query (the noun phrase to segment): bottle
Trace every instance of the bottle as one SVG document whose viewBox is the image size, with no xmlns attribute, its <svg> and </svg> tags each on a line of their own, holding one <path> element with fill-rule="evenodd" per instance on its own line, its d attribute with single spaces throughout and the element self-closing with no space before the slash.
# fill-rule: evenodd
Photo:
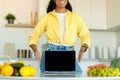
<svg viewBox="0 0 120 80">
<path fill-rule="evenodd" d="M 119 58 L 120 56 L 120 45 L 117 49 L 117 58 Z"/>
<path fill-rule="evenodd" d="M 17 51 L 17 58 L 22 58 L 22 52 L 19 48 Z"/>
<path fill-rule="evenodd" d="M 95 59 L 96 58 L 95 53 L 95 47 L 93 45 L 90 49 L 90 59 Z"/>
<path fill-rule="evenodd" d="M 27 58 L 27 50 L 26 49 L 24 50 L 25 54 L 24 52 L 25 56 L 23 57 Z"/>
<path fill-rule="evenodd" d="M 31 58 L 31 54 L 30 50 L 27 50 L 26 57 L 27 58 Z"/>
</svg>

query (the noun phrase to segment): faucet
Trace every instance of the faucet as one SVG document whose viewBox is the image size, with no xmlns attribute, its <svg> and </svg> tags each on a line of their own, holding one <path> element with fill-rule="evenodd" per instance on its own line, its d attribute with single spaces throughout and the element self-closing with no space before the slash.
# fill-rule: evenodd
<svg viewBox="0 0 120 80">
<path fill-rule="evenodd" d="M 7 59 L 11 62 L 15 62 L 15 60 L 11 59 L 11 57 L 7 55 L 2 55 L 7 58 L 9 58 Z"/>
</svg>

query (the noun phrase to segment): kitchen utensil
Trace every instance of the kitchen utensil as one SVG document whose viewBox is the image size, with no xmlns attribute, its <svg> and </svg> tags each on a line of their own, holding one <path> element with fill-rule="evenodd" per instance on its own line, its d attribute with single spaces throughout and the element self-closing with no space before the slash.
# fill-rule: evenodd
<svg viewBox="0 0 120 80">
<path fill-rule="evenodd" d="M 109 49 L 109 55 L 108 53 L 109 57 L 109 58 L 114 59 L 116 56 L 115 47 L 110 46 Z"/>
<path fill-rule="evenodd" d="M 102 51 L 103 55 L 103 59 L 108 59 L 108 47 L 106 46 L 103 47 L 103 53 Z"/>
<path fill-rule="evenodd" d="M 22 52 L 19 48 L 17 51 L 17 58 L 22 58 Z"/>
<path fill-rule="evenodd" d="M 98 46 L 97 49 L 97 58 L 102 59 L 102 46 Z"/>
<path fill-rule="evenodd" d="M 30 15 L 30 24 L 33 24 L 33 12 L 31 10 Z"/>
<path fill-rule="evenodd" d="M 90 57 L 89 49 L 86 49 L 88 50 L 84 53 L 83 58 L 85 59 L 89 59 Z"/>
<path fill-rule="evenodd" d="M 11 58 L 15 58 L 16 57 L 15 52 L 15 43 L 5 43 L 4 46 L 4 55 L 7 55 L 11 57 Z"/>
<path fill-rule="evenodd" d="M 93 45 L 90 49 L 90 59 L 95 59 L 96 58 L 95 55 L 95 47 Z"/>
<path fill-rule="evenodd" d="M 37 23 L 37 12 L 35 12 L 33 23 L 33 25 L 36 25 Z"/>
<path fill-rule="evenodd" d="M 31 54 L 30 50 L 26 50 L 26 58 L 31 58 Z"/>
</svg>

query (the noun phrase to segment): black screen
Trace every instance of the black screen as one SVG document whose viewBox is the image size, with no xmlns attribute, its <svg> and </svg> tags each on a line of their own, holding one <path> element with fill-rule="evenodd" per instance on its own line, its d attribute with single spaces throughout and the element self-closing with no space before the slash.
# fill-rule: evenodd
<svg viewBox="0 0 120 80">
<path fill-rule="evenodd" d="M 45 71 L 75 71 L 75 51 L 45 51 Z"/>
</svg>

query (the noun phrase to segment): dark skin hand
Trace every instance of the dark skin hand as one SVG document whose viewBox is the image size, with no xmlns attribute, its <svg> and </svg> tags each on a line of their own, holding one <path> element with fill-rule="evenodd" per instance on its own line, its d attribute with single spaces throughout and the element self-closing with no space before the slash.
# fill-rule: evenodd
<svg viewBox="0 0 120 80">
<path fill-rule="evenodd" d="M 81 47 L 81 48 L 78 55 L 78 62 L 80 62 L 84 53 L 85 49 L 85 47 Z M 88 45 L 84 44 L 81 46 L 87 46 L 88 48 Z"/>
<path fill-rule="evenodd" d="M 40 64 L 40 53 L 36 45 L 34 44 L 30 45 L 30 46 L 34 52 L 34 55 L 38 63 Z"/>
</svg>

